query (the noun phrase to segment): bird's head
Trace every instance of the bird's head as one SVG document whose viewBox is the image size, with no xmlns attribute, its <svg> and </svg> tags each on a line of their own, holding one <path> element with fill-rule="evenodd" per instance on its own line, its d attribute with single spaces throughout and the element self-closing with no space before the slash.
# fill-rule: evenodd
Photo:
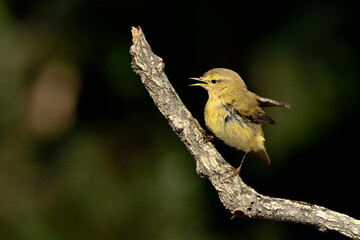
<svg viewBox="0 0 360 240">
<path fill-rule="evenodd" d="M 239 75 L 235 72 L 231 70 L 223 68 L 215 68 L 206 72 L 202 77 L 196 78 L 191 78 L 189 79 L 200 81 L 197 83 L 189 85 L 192 86 L 199 86 L 204 88 L 208 91 L 210 95 L 214 94 L 217 95 L 223 92 L 231 91 L 237 89 L 247 89 L 246 85 Z"/>
</svg>

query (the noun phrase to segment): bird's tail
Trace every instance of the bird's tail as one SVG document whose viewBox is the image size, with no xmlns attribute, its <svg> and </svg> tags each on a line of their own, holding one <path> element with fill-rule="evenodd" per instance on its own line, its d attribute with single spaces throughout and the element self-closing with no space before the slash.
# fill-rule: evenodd
<svg viewBox="0 0 360 240">
<path fill-rule="evenodd" d="M 264 164 L 268 166 L 269 164 L 270 166 L 271 161 L 270 163 L 270 159 L 266 151 L 266 149 L 261 149 L 255 152 L 253 152 L 253 153 L 255 157 L 260 159 Z"/>
</svg>

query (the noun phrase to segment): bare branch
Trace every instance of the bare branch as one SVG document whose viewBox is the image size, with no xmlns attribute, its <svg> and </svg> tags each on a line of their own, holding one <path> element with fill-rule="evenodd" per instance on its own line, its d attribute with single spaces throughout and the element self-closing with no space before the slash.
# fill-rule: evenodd
<svg viewBox="0 0 360 240">
<path fill-rule="evenodd" d="M 205 132 L 196 119 L 193 118 L 191 114 L 184 105 L 172 86 L 164 72 L 164 64 L 162 59 L 153 53 L 140 27 L 136 28 L 132 28 L 133 44 L 130 49 L 130 53 L 132 57 L 132 68 L 141 78 L 144 85 L 153 99 L 155 104 L 168 121 L 173 130 L 183 142 L 196 161 L 196 171 L 200 176 L 209 180 L 219 194 L 219 197 L 225 208 L 233 214 L 233 216 L 281 221 L 298 223 L 313 226 L 321 231 L 335 231 L 340 233 L 353 239 L 360 239 L 360 221 L 343 214 L 328 209 L 323 207 L 303 202 L 265 196 L 258 193 L 252 188 L 246 185 L 239 176 L 230 178 L 226 178 L 231 172 L 231 167 L 221 156 L 212 143 L 202 141 Z"/>
</svg>

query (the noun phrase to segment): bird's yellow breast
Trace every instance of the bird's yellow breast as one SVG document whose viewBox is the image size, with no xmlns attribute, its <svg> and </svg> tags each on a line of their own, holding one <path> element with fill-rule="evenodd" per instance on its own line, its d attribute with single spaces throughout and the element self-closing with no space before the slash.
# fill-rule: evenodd
<svg viewBox="0 0 360 240">
<path fill-rule="evenodd" d="M 205 107 L 205 113 L 204 111 L 205 121 L 206 125 L 210 131 L 227 144 L 240 150 L 247 151 L 256 151 L 261 149 L 265 149 L 264 144 L 264 139 L 262 130 L 260 124 L 253 123 L 249 121 L 244 119 L 238 114 L 231 109 L 227 107 L 227 104 L 221 101 L 221 98 L 209 98 L 209 99 Z"/>
</svg>

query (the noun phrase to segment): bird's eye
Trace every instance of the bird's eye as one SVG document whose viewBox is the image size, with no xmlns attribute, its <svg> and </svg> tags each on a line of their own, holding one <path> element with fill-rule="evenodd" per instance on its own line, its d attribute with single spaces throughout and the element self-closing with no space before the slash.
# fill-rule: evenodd
<svg viewBox="0 0 360 240">
<path fill-rule="evenodd" d="M 212 84 L 216 84 L 217 82 L 218 81 L 214 79 L 212 80 L 211 81 Z"/>
</svg>

